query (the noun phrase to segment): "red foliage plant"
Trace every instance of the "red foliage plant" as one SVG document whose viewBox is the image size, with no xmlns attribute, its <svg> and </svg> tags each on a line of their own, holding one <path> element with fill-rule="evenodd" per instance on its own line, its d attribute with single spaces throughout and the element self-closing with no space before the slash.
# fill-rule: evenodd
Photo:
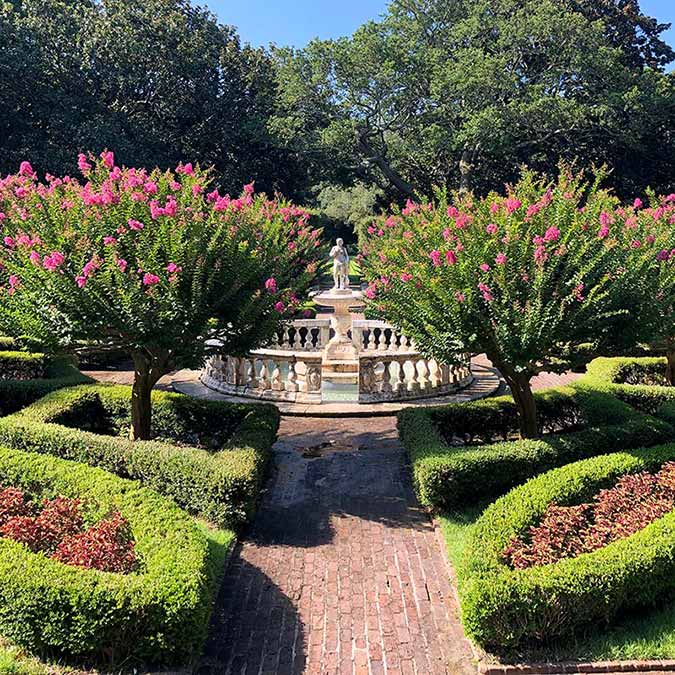
<svg viewBox="0 0 675 675">
<path fill-rule="evenodd" d="M 20 489 L 10 487 L 0 491 L 0 536 L 25 544 L 33 552 L 41 552 L 63 563 L 110 572 L 130 573 L 138 567 L 132 535 L 127 521 L 117 512 L 85 529 L 81 500 L 62 497 L 43 500 L 39 511 Z"/>
<path fill-rule="evenodd" d="M 668 462 L 655 474 L 644 472 L 622 476 L 612 488 L 601 490 L 594 498 L 593 502 L 570 506 L 561 506 L 550 504 L 538 525 L 530 527 L 527 536 L 513 538 L 503 552 L 504 559 L 512 568 L 521 569 L 553 563 L 560 559 L 573 557 L 599 549 L 614 541 L 630 536 L 671 511 L 675 506 L 675 462 Z"/>
</svg>

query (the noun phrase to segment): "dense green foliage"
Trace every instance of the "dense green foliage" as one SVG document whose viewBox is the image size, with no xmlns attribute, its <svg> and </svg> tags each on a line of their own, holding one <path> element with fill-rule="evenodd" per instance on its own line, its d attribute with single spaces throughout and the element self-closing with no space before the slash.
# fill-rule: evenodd
<svg viewBox="0 0 675 675">
<path fill-rule="evenodd" d="M 32 352 L 10 351 L 0 351 L 0 379 L 5 380 L 21 380 L 38 379 L 44 377 L 45 369 L 48 359 L 45 354 Z"/>
<path fill-rule="evenodd" d="M 521 163 L 552 174 L 559 158 L 578 159 L 585 165 L 607 163 L 616 169 L 611 180 L 626 198 L 650 185 L 658 191 L 671 191 L 674 151 L 675 77 L 662 71 L 675 55 L 659 34 L 667 27 L 642 14 L 636 0 L 625 2 L 582 0 L 477 0 L 470 2 L 439 0 L 393 0 L 381 20 L 364 24 L 351 37 L 325 41 L 315 40 L 302 50 L 277 50 L 281 96 L 286 112 L 280 125 L 300 150 L 326 153 L 331 148 L 337 161 L 358 163 L 361 174 L 390 187 L 390 193 L 411 197 L 430 193 L 433 186 L 472 188 L 482 193 L 516 176 Z"/>
<path fill-rule="evenodd" d="M 570 505 L 587 501 L 601 489 L 609 487 L 622 475 L 657 469 L 665 462 L 675 460 L 675 445 L 666 445 L 645 450 L 617 453 L 573 463 L 535 478 L 498 500 L 487 509 L 472 529 L 459 574 L 464 622 L 469 632 L 481 645 L 503 647 L 514 646 L 530 640 L 545 641 L 573 633 L 593 622 L 608 623 L 627 610 L 653 606 L 673 589 L 673 558 L 675 513 L 671 513 L 629 537 L 614 542 L 594 552 L 525 570 L 511 570 L 502 558 L 502 552 L 513 537 L 522 534 L 543 515 L 549 504 Z"/>
<path fill-rule="evenodd" d="M 167 499 L 131 481 L 122 480 L 104 471 L 59 459 L 0 448 L 0 484 L 23 487 L 37 497 L 63 496 L 82 499 L 101 516 L 118 509 L 130 524 L 142 566 L 139 572 L 128 575 L 108 573 L 74 567 L 31 552 L 23 544 L 0 538 L 0 633 L 32 651 L 50 651 L 71 656 L 84 656 L 107 662 L 129 659 L 182 664 L 197 654 L 205 637 L 216 580 L 232 538 L 231 533 L 205 530 Z"/>
<path fill-rule="evenodd" d="M 501 494 L 544 471 L 576 460 L 630 448 L 654 445 L 673 439 L 675 431 L 670 424 L 637 411 L 608 393 L 580 387 L 549 390 L 535 394 L 544 425 L 549 424 L 554 428 L 578 428 L 581 424 L 582 430 L 549 434 L 539 439 L 512 440 L 473 445 L 460 444 L 449 445 L 445 439 L 466 434 L 489 440 L 512 433 L 517 427 L 514 405 L 508 396 L 426 409 L 406 409 L 398 414 L 398 432 L 411 458 L 415 490 L 421 503 L 435 510 L 443 510 L 475 503 Z"/>
<path fill-rule="evenodd" d="M 132 442 L 123 436 L 130 421 L 129 386 L 86 385 L 55 392 L 13 415 L 0 419 L 0 443 L 26 451 L 50 454 L 103 468 L 123 477 L 135 478 L 162 494 L 172 497 L 180 506 L 221 526 L 231 528 L 240 527 L 251 517 L 256 506 L 272 444 L 278 427 L 279 413 L 273 406 L 239 405 L 213 401 L 202 401 L 177 394 L 155 391 L 153 395 L 157 440 Z M 200 440 L 205 447 L 194 447 Z"/>
</svg>

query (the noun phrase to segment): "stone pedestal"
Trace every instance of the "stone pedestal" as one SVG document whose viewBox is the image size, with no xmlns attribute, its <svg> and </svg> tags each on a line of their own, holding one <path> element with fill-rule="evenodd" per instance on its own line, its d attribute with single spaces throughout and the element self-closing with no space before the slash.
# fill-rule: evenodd
<svg viewBox="0 0 675 675">
<path fill-rule="evenodd" d="M 330 318 L 331 324 L 334 334 L 326 346 L 323 353 L 323 377 L 331 381 L 345 383 L 356 383 L 358 379 L 358 363 L 359 351 L 349 334 L 352 327 L 352 319 L 351 310 L 361 310 L 364 306 L 362 293 L 348 289 L 332 289 L 317 295 L 313 298 L 318 304 L 333 308 L 333 313 Z"/>
</svg>

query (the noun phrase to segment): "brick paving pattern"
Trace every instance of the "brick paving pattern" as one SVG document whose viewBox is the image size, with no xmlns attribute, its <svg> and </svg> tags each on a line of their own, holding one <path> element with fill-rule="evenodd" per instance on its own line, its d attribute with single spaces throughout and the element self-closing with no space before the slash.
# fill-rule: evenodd
<svg viewBox="0 0 675 675">
<path fill-rule="evenodd" d="M 457 620 L 457 605 L 439 542 L 428 516 L 416 503 L 403 450 L 398 441 L 393 418 L 351 419 L 284 418 L 274 453 L 275 468 L 252 528 L 233 554 L 215 608 L 209 640 L 198 673 L 276 673 L 346 673 L 367 675 L 409 673 L 423 675 L 476 673 L 471 651 Z"/>
</svg>

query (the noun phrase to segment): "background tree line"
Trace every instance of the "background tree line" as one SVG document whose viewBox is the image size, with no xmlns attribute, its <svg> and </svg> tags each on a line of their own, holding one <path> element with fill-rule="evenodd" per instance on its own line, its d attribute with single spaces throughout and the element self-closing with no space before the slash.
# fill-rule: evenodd
<svg viewBox="0 0 675 675">
<path fill-rule="evenodd" d="M 614 170 L 610 180 L 622 198 L 641 193 L 649 185 L 659 192 L 672 191 L 675 154 L 675 75 L 665 72 L 675 53 L 660 37 L 666 26 L 642 14 L 637 0 L 394 0 L 380 20 L 364 24 L 350 37 L 313 41 L 303 49 L 257 49 L 241 44 L 235 28 L 221 25 L 211 13 L 184 0 L 148 0 L 142 4 L 119 0 L 13 0 L 0 2 L 0 173 L 10 172 L 25 158 L 37 168 L 74 172 L 73 159 L 81 151 L 113 147 L 121 163 L 172 166 L 184 158 L 215 166 L 222 189 L 234 192 L 253 178 L 258 189 L 281 192 L 316 208 L 330 226 L 342 222 L 360 230 L 373 211 L 394 201 L 430 193 L 434 185 L 471 188 L 480 194 L 515 177 L 522 164 L 554 174 L 558 159 L 576 159 L 580 165 L 608 163 Z"/>
</svg>

